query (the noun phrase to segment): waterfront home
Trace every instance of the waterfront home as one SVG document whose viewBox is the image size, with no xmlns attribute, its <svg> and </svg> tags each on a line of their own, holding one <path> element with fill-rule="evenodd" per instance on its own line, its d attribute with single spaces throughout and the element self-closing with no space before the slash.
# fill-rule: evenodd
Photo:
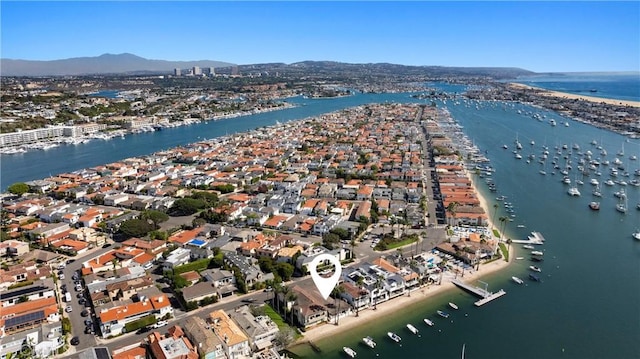
<svg viewBox="0 0 640 359">
<path fill-rule="evenodd" d="M 20 332 L 9 335 L 2 334 L 0 338 L 0 358 L 18 357 L 26 345 L 30 345 L 33 350 L 32 355 L 37 358 L 43 358 L 54 357 L 58 352 L 66 343 L 61 324 L 57 322 L 53 323 L 43 323 Z"/>
</svg>

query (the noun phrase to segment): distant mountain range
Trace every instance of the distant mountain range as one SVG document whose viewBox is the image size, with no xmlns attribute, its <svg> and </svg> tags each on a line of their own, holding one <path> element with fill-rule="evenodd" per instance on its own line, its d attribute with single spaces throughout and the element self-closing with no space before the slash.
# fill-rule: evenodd
<svg viewBox="0 0 640 359">
<path fill-rule="evenodd" d="M 173 72 L 174 68 L 186 69 L 197 66 L 201 68 L 234 66 L 235 64 L 225 62 L 205 60 L 195 61 L 171 61 L 146 59 L 129 53 L 121 54 L 105 54 L 95 57 L 83 57 L 46 61 L 23 60 L 17 59 L 0 59 L 0 76 L 57 76 L 80 75 L 107 74 L 165 73 Z"/>
<path fill-rule="evenodd" d="M 195 66 L 205 69 L 209 67 L 222 68 L 236 65 L 231 63 L 207 60 L 193 61 L 172 61 L 147 59 L 128 53 L 121 54 L 105 54 L 95 57 L 83 57 L 46 61 L 41 61 L 10 59 L 0 59 L 0 76 L 67 76 L 111 74 L 133 75 L 138 74 L 165 74 L 172 73 L 175 68 L 189 69 Z M 455 67 L 433 66 L 410 66 L 386 63 L 377 63 L 355 64 L 330 61 L 304 61 L 290 64 L 281 63 L 255 64 L 238 66 L 241 73 L 252 72 L 274 72 L 295 77 L 302 76 L 315 76 L 344 77 L 348 78 L 373 76 L 380 77 L 415 76 L 440 76 L 444 77 L 471 76 L 486 76 L 494 78 L 515 78 L 519 76 L 528 76 L 536 73 L 518 68 L 494 67 Z"/>
</svg>

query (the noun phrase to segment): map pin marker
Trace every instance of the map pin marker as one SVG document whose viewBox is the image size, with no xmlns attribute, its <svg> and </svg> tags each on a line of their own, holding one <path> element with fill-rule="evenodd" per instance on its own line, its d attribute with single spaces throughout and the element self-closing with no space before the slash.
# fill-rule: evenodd
<svg viewBox="0 0 640 359">
<path fill-rule="evenodd" d="M 327 299 L 338 282 L 339 281 L 342 269 L 340 261 L 334 256 L 327 253 L 323 253 L 315 257 L 309 265 L 309 270 L 312 278 L 317 288 L 324 299 Z M 331 277 L 325 278 L 319 275 L 317 271 L 317 265 L 324 261 L 328 261 L 334 265 L 335 269 L 334 273 Z"/>
</svg>

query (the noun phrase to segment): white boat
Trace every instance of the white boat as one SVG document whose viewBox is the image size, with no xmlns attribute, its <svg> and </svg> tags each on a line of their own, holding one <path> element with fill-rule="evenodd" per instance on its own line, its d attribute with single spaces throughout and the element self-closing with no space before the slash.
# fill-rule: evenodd
<svg viewBox="0 0 640 359">
<path fill-rule="evenodd" d="M 418 334 L 418 332 L 419 332 L 417 328 L 411 324 L 407 324 L 406 327 L 414 334 Z"/>
<path fill-rule="evenodd" d="M 622 213 L 626 213 L 627 211 L 627 199 L 625 195 L 624 197 L 620 197 L 620 199 L 619 203 L 616 204 L 616 210 Z"/>
<path fill-rule="evenodd" d="M 522 260 L 525 258 L 523 257 L 517 257 L 514 259 L 518 260 Z"/>
<path fill-rule="evenodd" d="M 593 185 L 597 186 L 599 185 L 599 181 L 596 179 L 594 178 L 590 180 L 590 183 Z"/>
<path fill-rule="evenodd" d="M 637 240 L 640 240 L 640 230 L 636 230 L 636 232 L 632 233 L 633 238 Z"/>
<path fill-rule="evenodd" d="M 530 269 L 537 272 L 541 272 L 541 269 L 539 267 L 531 265 L 530 267 L 529 265 L 529 269 Z"/>
<path fill-rule="evenodd" d="M 580 196 L 580 193 L 577 187 L 572 187 L 566 192 L 571 196 Z"/>
<path fill-rule="evenodd" d="M 531 245 L 523 245 L 523 248 L 528 249 L 534 249 L 535 247 Z"/>
<path fill-rule="evenodd" d="M 364 343 L 371 348 L 375 348 L 376 346 L 376 344 L 374 340 L 369 336 L 365 337 L 364 336 L 363 341 Z"/>
<path fill-rule="evenodd" d="M 537 255 L 541 256 L 545 254 L 541 251 L 532 251 L 531 254 L 533 255 Z"/>
<path fill-rule="evenodd" d="M 388 332 L 387 334 L 389 338 L 390 338 L 394 341 L 398 343 L 401 341 L 401 337 L 396 334 L 392 332 Z"/>
<path fill-rule="evenodd" d="M 349 356 L 352 358 L 355 358 L 357 354 L 354 350 L 350 348 L 345 346 L 344 348 L 343 346 L 343 351 Z"/>
<path fill-rule="evenodd" d="M 523 280 L 515 276 L 512 276 L 512 280 L 518 284 L 523 284 Z"/>
<path fill-rule="evenodd" d="M 434 326 L 434 322 L 427 318 L 424 319 L 425 324 L 429 325 L 430 326 Z"/>
<path fill-rule="evenodd" d="M 457 305 L 455 303 L 449 302 L 448 305 L 453 309 L 457 310 L 459 309 Z"/>
</svg>

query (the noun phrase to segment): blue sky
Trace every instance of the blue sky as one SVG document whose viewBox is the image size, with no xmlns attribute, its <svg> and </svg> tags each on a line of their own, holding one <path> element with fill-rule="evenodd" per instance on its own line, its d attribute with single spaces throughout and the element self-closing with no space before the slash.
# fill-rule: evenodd
<svg viewBox="0 0 640 359">
<path fill-rule="evenodd" d="M 2 0 L 0 4 L 1 58 L 47 60 L 125 52 L 152 59 L 177 60 L 215 60 L 241 64 L 276 62 L 290 63 L 307 60 L 327 60 L 354 63 L 384 62 L 411 65 L 518 67 L 539 72 L 588 71 L 640 71 L 640 2 L 367 2 L 170 2 L 89 1 L 83 2 L 15 2 Z"/>
</svg>

